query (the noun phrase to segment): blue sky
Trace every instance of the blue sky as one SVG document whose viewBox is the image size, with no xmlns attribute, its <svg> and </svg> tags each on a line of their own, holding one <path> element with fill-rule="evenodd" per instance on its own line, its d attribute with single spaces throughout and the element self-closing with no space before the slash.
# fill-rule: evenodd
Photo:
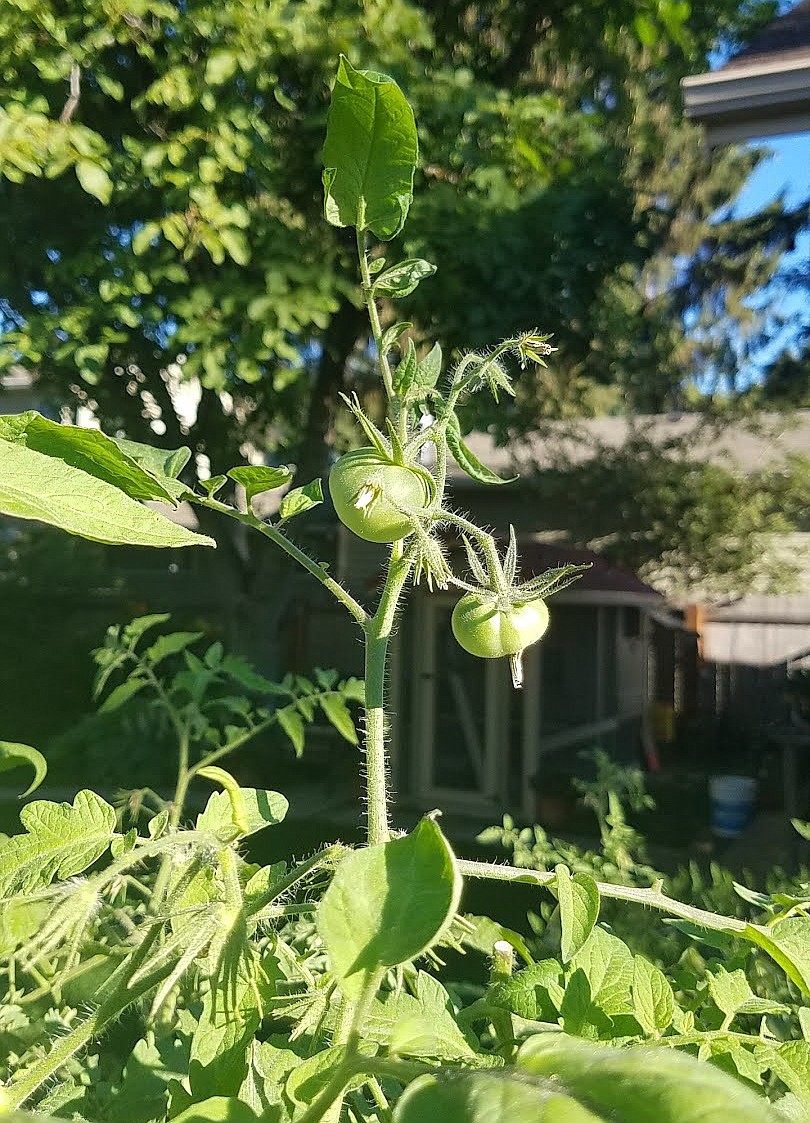
<svg viewBox="0 0 810 1123">
<path fill-rule="evenodd" d="M 789 205 L 795 205 L 810 197 L 810 133 L 781 137 L 769 137 L 751 143 L 757 147 L 767 147 L 773 154 L 756 169 L 739 195 L 735 209 L 740 214 L 752 213 L 784 193 Z M 810 322 L 810 304 L 806 293 L 784 283 L 779 285 L 774 295 L 778 298 L 780 313 L 787 322 L 774 345 L 760 352 L 757 363 L 763 365 L 786 344 L 796 339 L 802 327 Z M 810 232 L 805 232 L 797 241 L 796 250 L 785 258 L 785 268 L 803 267 L 805 271 L 810 271 Z M 756 373 L 752 370 L 749 376 L 755 379 Z"/>
</svg>

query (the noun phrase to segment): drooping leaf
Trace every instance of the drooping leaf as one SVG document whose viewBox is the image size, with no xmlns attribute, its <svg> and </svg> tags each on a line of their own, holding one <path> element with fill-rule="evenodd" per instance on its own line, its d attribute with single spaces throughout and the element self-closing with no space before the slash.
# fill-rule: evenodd
<svg viewBox="0 0 810 1123">
<path fill-rule="evenodd" d="M 344 699 L 339 693 L 329 693 L 320 696 L 319 700 L 322 710 L 330 722 L 345 740 L 354 745 L 358 745 L 358 738 L 353 719 Z"/>
<path fill-rule="evenodd" d="M 192 497 L 193 492 L 178 479 L 180 473 L 187 463 L 191 455 L 191 450 L 185 446 L 172 450 L 155 447 L 123 438 L 111 438 L 120 449 L 154 477 L 160 484 L 177 502 Z"/>
<path fill-rule="evenodd" d="M 462 941 L 465 947 L 475 949 L 490 957 L 493 953 L 493 947 L 496 942 L 503 941 L 508 942 L 526 964 L 533 964 L 533 958 L 523 937 L 517 932 L 500 924 L 487 916 L 473 916 L 465 914 L 465 930 L 462 937 Z"/>
<path fill-rule="evenodd" d="M 751 1091 L 738 1080 L 715 1067 L 671 1050 L 642 1048 L 607 1048 L 580 1041 L 562 1034 L 535 1034 L 520 1047 L 517 1061 L 518 1071 L 540 1078 L 553 1078 L 575 1099 L 586 1105 L 597 1119 L 626 1123 L 727 1123 L 773 1123 L 774 1117 L 767 1101 Z"/>
<path fill-rule="evenodd" d="M 40 752 L 29 745 L 5 741 L 0 741 L 0 772 L 11 770 L 24 765 L 28 765 L 33 768 L 34 777 L 28 788 L 22 793 L 22 797 L 28 796 L 41 784 L 47 774 L 47 762 Z"/>
<path fill-rule="evenodd" d="M 45 455 L 19 444 L 0 442 L 0 512 L 11 517 L 39 521 L 89 539 L 113 545 L 137 545 L 170 548 L 198 545 L 216 546 L 213 539 L 191 531 L 132 499 L 116 486 L 76 468 L 53 456 Z"/>
<path fill-rule="evenodd" d="M 124 681 L 116 686 L 106 697 L 98 709 L 98 713 L 111 713 L 117 710 L 149 685 L 149 681 L 146 677 L 133 673 Z"/>
<path fill-rule="evenodd" d="M 287 466 L 273 467 L 248 465 L 234 468 L 228 471 L 227 476 L 245 488 L 247 506 L 250 508 L 254 497 L 267 491 L 274 490 L 287 484 L 292 478 L 292 471 Z"/>
<path fill-rule="evenodd" d="M 404 333 L 414 325 L 410 322 L 398 322 L 385 329 L 381 338 L 380 351 L 384 355 L 388 353 L 400 337 Z"/>
<path fill-rule="evenodd" d="M 810 995 L 810 917 L 790 917 L 770 927 L 748 924 L 742 935 L 765 950 L 781 967 L 805 995 Z"/>
<path fill-rule="evenodd" d="M 382 294 L 389 295 L 395 298 L 407 296 L 411 294 L 422 280 L 436 272 L 436 266 L 422 259 L 408 259 L 389 268 L 379 275 L 373 283 L 372 290 L 377 295 Z"/>
<path fill-rule="evenodd" d="M 14 426 L 12 430 L 7 424 L 0 428 L 0 439 L 4 432 L 15 435 L 4 438 L 78 469 L 117 488 L 133 499 L 156 500 L 174 503 L 173 495 L 125 446 L 132 443 L 109 438 L 99 430 L 76 426 L 62 425 L 43 417 L 34 411 L 13 416 Z M 7 423 L 13 419 L 4 417 L 0 421 Z M 133 446 L 143 450 L 149 446 Z"/>
<path fill-rule="evenodd" d="M 279 725 L 292 743 L 296 756 L 300 757 L 304 749 L 305 737 L 305 728 L 303 719 L 297 708 L 293 705 L 289 705 L 276 710 L 276 715 Z"/>
<path fill-rule="evenodd" d="M 452 851 L 434 821 L 426 817 L 408 836 L 353 852 L 341 861 L 317 911 L 317 927 L 329 954 L 332 969 L 346 995 L 354 998 L 360 994 L 368 978 L 384 968 L 408 962 L 423 953 L 437 940 L 453 918 L 460 894 L 461 883 Z"/>
<path fill-rule="evenodd" d="M 515 476 L 507 479 L 502 478 L 482 463 L 471 451 L 464 442 L 461 436 L 460 426 L 455 414 L 451 414 L 447 427 L 446 432 L 448 446 L 459 467 L 470 477 L 480 483 L 487 485 L 501 485 L 513 482 L 519 477 Z"/>
<path fill-rule="evenodd" d="M 26 805 L 20 812 L 20 820 L 27 833 L 11 837 L 0 845 L 0 893 L 25 892 L 50 884 L 55 876 L 64 879 L 79 874 L 101 856 L 115 837 L 116 816 L 113 808 L 93 792 L 82 789 L 71 804 L 39 800 Z"/>
<path fill-rule="evenodd" d="M 279 512 L 282 519 L 286 520 L 292 518 L 309 510 L 323 502 L 322 484 L 320 477 L 300 487 L 293 489 L 286 493 L 281 502 Z"/>
<path fill-rule="evenodd" d="M 563 865 L 558 865 L 555 870 L 556 876 L 556 887 L 560 912 L 561 930 L 561 955 L 563 963 L 567 963 L 585 943 L 593 929 L 599 914 L 599 892 L 595 882 L 589 875 L 582 873 L 575 874 L 572 880 L 569 870 Z"/>
<path fill-rule="evenodd" d="M 418 156 L 417 132 L 412 111 L 400 89 L 389 77 L 370 71 L 357 71 L 345 57 L 341 56 L 332 95 L 323 154 L 324 167 L 325 217 L 330 224 L 341 227 L 354 226 L 361 230 L 370 229 L 380 240 L 388 240 L 397 234 L 403 226 L 412 198 L 413 178 Z"/>
</svg>

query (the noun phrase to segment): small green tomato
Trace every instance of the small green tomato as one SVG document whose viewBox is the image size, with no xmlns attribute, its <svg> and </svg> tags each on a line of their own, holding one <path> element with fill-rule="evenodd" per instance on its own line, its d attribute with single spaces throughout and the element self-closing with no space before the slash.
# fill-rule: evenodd
<svg viewBox="0 0 810 1123">
<path fill-rule="evenodd" d="M 400 508 L 427 509 L 435 496 L 435 483 L 426 469 L 396 464 L 371 446 L 351 451 L 340 458 L 331 469 L 328 482 L 330 494 L 338 517 L 345 526 L 367 542 L 393 543 L 409 535 L 413 531 L 412 520 Z"/>
<path fill-rule="evenodd" d="M 522 654 L 525 649 L 538 641 L 546 631 L 549 623 L 549 612 L 542 598 L 523 604 L 500 608 L 494 595 L 467 593 L 456 605 L 452 613 L 451 624 L 454 636 L 462 648 L 473 655 L 482 658 L 500 658 L 509 655 L 514 687 L 521 688 L 523 679 Z"/>
</svg>

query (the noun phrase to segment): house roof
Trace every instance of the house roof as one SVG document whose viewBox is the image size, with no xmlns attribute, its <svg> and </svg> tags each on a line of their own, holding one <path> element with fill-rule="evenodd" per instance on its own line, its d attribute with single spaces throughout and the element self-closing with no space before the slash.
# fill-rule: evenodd
<svg viewBox="0 0 810 1123">
<path fill-rule="evenodd" d="M 685 78 L 682 83 L 685 113 L 706 127 L 706 141 L 711 145 L 739 142 L 758 137 L 810 131 L 810 0 L 802 1 L 772 22 L 744 49 L 715 71 Z"/>
<path fill-rule="evenodd" d="M 584 418 L 575 422 L 548 422 L 541 431 L 500 447 L 489 433 L 474 433 L 464 439 L 472 452 L 489 467 L 505 477 L 516 469 L 523 472 L 554 467 L 561 455 L 568 460 L 583 462 L 595 456 L 600 448 L 618 449 L 637 433 L 663 446 L 671 440 L 692 437 L 687 454 L 697 462 L 719 462 L 743 472 L 752 473 L 784 464 L 791 455 L 810 455 L 810 410 L 800 410 L 790 414 L 762 413 L 750 422 L 728 425 L 719 432 L 714 428 L 701 429 L 704 419 L 697 413 L 686 413 L 636 417 L 633 421 L 620 417 Z M 455 488 L 477 485 L 452 462 L 448 471 Z"/>
</svg>

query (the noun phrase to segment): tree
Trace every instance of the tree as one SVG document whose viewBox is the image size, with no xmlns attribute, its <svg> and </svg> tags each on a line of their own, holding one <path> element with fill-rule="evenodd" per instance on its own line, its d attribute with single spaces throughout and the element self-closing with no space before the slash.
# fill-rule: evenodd
<svg viewBox="0 0 810 1123">
<path fill-rule="evenodd" d="M 810 457 L 777 457 L 769 468 L 748 472 L 729 454 L 708 459 L 708 452 L 726 432 L 728 418 L 721 415 L 692 419 L 679 432 L 667 431 L 654 419 L 633 419 L 623 440 L 618 444 L 572 428 L 563 441 L 553 441 L 558 454 L 546 454 L 546 465 L 535 473 L 534 482 L 542 501 L 546 525 L 565 532 L 573 541 L 591 546 L 616 564 L 636 572 L 669 595 L 708 599 L 755 590 L 762 593 L 795 588 L 802 561 L 793 550 L 780 549 L 779 538 L 799 528 L 806 518 L 810 488 Z M 767 439 L 769 428 L 760 426 L 762 436 Z"/>
<path fill-rule="evenodd" d="M 691 352 L 682 318 L 736 275 L 739 289 L 765 279 L 799 219 L 778 209 L 745 226 L 708 233 L 710 216 L 740 184 L 752 160 L 734 155 L 713 162 L 698 153 L 697 133 L 678 122 L 678 78 L 701 65 L 717 29 L 730 38 L 768 17 L 774 5 L 714 0 L 695 14 L 676 0 L 613 0 L 604 4 L 507 2 L 332 0 L 327 4 L 237 0 L 129 3 L 126 10 L 97 1 L 8 3 L 0 16 L 0 52 L 8 102 L 0 117 L 0 232 L 7 251 L 0 272 L 5 361 L 33 367 L 55 404 L 89 408 L 107 431 L 194 447 L 193 471 L 221 470 L 243 459 L 249 447 L 296 462 L 302 480 L 322 472 L 330 447 L 347 437 L 334 431 L 334 407 L 341 390 L 364 390 L 365 333 L 343 232 L 325 235 L 320 219 L 320 147 L 333 59 L 344 50 L 357 65 L 384 67 L 407 89 L 420 122 L 423 184 L 403 251 L 437 261 L 441 279 L 413 294 L 408 311 L 417 345 L 435 334 L 476 345 L 532 321 L 555 333 L 559 351 L 545 383 L 519 378 L 515 409 L 498 410 L 495 423 L 508 432 L 535 424 L 538 414 L 574 413 L 623 396 L 633 405 L 678 397 Z M 254 562 L 235 543 L 230 557 L 247 589 L 255 578 Z M 655 288 L 650 279 L 691 253 L 689 269 Z M 671 167 L 678 146 L 689 151 L 688 176 Z M 196 379 L 200 402 L 188 404 L 179 387 Z M 650 206 L 649 184 L 662 180 Z"/>
</svg>

